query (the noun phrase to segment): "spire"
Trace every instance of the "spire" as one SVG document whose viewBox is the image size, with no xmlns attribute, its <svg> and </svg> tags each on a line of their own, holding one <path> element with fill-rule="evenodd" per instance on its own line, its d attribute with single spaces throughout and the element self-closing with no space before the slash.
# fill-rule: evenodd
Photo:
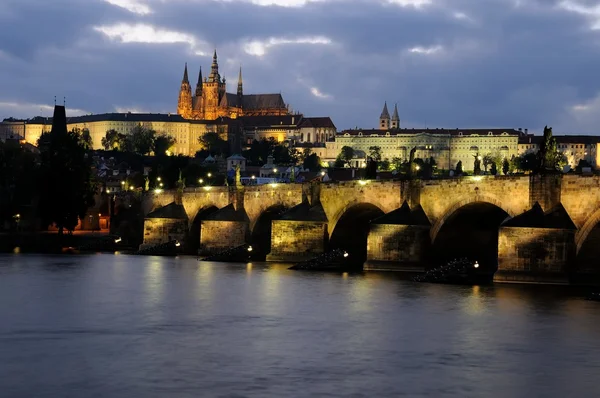
<svg viewBox="0 0 600 398">
<path fill-rule="evenodd" d="M 238 81 L 238 85 L 237 92 L 238 96 L 243 96 L 243 86 L 242 73 L 242 69 L 240 65 L 240 67 Z"/>
<path fill-rule="evenodd" d="M 220 81 L 220 77 L 218 69 L 217 55 L 216 50 L 216 48 L 213 57 L 213 61 L 211 67 L 211 72 L 209 76 L 209 82 L 215 82 L 219 83 Z"/>
<path fill-rule="evenodd" d="M 399 121 L 399 116 L 398 112 L 397 105 L 396 103 L 394 107 L 394 112 L 392 117 L 392 121 Z"/>
<path fill-rule="evenodd" d="M 201 66 L 199 72 L 198 80 L 196 88 L 195 95 L 198 97 L 202 96 L 202 73 Z"/>
<path fill-rule="evenodd" d="M 188 74 L 187 66 L 187 62 L 186 61 L 184 71 L 184 75 L 182 81 L 182 83 L 189 83 Z"/>
<path fill-rule="evenodd" d="M 389 119 L 390 117 L 389 112 L 387 106 L 387 102 L 385 102 L 384 105 L 384 107 L 380 117 L 380 119 Z"/>
</svg>

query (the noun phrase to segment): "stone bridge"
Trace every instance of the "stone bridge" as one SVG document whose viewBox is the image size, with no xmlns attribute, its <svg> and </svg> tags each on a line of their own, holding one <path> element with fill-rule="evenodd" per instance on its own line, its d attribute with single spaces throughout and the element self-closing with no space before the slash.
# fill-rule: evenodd
<svg viewBox="0 0 600 398">
<path fill-rule="evenodd" d="M 144 242 L 164 241 L 169 231 L 159 219 L 168 219 L 157 210 L 175 202 L 184 208 L 187 219 L 180 218 L 180 233 L 184 222 L 186 246 L 193 251 L 210 252 L 249 243 L 261 254 L 274 261 L 297 261 L 336 247 L 345 249 L 355 258 L 365 262 L 365 269 L 388 270 L 446 261 L 448 256 L 474 258 L 496 273 L 496 279 L 518 280 L 539 279 L 561 280 L 570 275 L 597 273 L 593 260 L 600 252 L 600 227 L 600 177 L 575 175 L 534 175 L 530 176 L 480 176 L 433 180 L 383 181 L 365 180 L 331 183 L 277 184 L 235 187 L 208 187 L 185 190 L 179 199 L 174 191 L 146 194 L 142 207 L 147 215 Z"/>
</svg>

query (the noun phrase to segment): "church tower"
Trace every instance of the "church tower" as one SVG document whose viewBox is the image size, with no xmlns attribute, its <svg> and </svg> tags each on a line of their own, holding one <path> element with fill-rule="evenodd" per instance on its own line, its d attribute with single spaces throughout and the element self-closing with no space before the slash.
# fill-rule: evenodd
<svg viewBox="0 0 600 398">
<path fill-rule="evenodd" d="M 390 117 L 389 112 L 387 106 L 387 102 L 384 102 L 384 107 L 380 116 L 379 124 L 379 128 L 383 130 L 386 130 L 390 128 Z"/>
<path fill-rule="evenodd" d="M 203 119 L 203 107 L 202 86 L 203 84 L 202 71 L 200 66 L 197 85 L 196 84 L 195 94 L 192 99 L 192 119 Z"/>
<path fill-rule="evenodd" d="M 211 67 L 211 71 L 209 76 L 203 87 L 204 109 L 204 116 L 206 119 L 213 120 L 220 116 L 219 113 L 219 106 L 221 99 L 225 94 L 226 88 L 224 79 L 221 79 L 218 68 L 217 53 L 215 50 Z"/>
<path fill-rule="evenodd" d="M 394 111 L 391 121 L 391 128 L 394 129 L 399 129 L 400 127 L 400 120 L 397 108 L 397 104 L 395 104 Z"/>
<path fill-rule="evenodd" d="M 178 102 L 177 111 L 178 114 L 185 118 L 191 118 L 192 114 L 192 96 L 191 87 L 188 79 L 187 62 L 185 65 L 184 74 L 181 85 Z"/>
<path fill-rule="evenodd" d="M 238 81 L 237 94 L 240 99 L 243 97 L 243 88 L 242 73 L 242 69 L 240 65 L 240 67 Z M 240 103 L 241 105 L 241 102 Z"/>
</svg>

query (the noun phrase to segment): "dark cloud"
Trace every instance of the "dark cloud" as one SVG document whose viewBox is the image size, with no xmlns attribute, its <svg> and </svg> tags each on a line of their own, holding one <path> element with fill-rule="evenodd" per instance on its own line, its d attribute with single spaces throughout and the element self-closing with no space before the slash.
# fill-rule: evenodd
<svg viewBox="0 0 600 398">
<path fill-rule="evenodd" d="M 600 121 L 600 83 L 596 78 L 600 57 L 600 31 L 591 28 L 600 18 L 589 10 L 593 2 L 566 2 L 580 6 L 566 10 L 560 2 L 528 0 L 435 0 L 422 8 L 404 7 L 375 0 L 323 1 L 300 7 L 264 7 L 241 1 L 180 1 L 137 0 L 154 11 L 142 16 L 102 0 L 3 0 L 0 13 L 0 116 L 34 116 L 31 104 L 50 104 L 53 96 L 67 96 L 70 107 L 97 113 L 123 108 L 161 112 L 174 111 L 184 62 L 188 62 L 194 80 L 200 64 L 208 74 L 212 48 L 218 47 L 222 72 L 228 78 L 229 90 L 234 92 L 239 64 L 243 64 L 245 92 L 281 92 L 294 109 L 309 115 L 330 115 L 339 128 L 375 126 L 384 101 L 397 103 L 405 126 L 456 127 L 526 127 L 537 130 L 549 123 L 555 130 L 576 133 L 596 133 L 595 127 Z M 157 38 L 178 43 L 124 43 L 95 29 L 99 27 L 113 28 L 122 23 L 122 35 L 136 34 L 137 39 L 149 37 L 138 26 L 154 27 Z M 305 42 L 331 40 L 331 44 L 309 44 Z"/>
</svg>

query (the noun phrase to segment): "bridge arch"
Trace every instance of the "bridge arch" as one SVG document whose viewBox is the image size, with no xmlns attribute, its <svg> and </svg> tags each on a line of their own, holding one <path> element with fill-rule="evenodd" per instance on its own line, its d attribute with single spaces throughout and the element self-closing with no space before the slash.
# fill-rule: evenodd
<svg viewBox="0 0 600 398">
<path fill-rule="evenodd" d="M 438 265 L 457 258 L 466 258 L 472 261 L 479 261 L 482 270 L 491 275 L 497 270 L 498 262 L 498 250 L 499 228 L 502 222 L 511 216 L 510 209 L 506 209 L 500 202 L 489 197 L 485 198 L 480 197 L 476 198 L 464 198 L 455 203 L 434 225 L 435 230 L 431 232 L 432 249 L 428 259 L 432 265 Z"/>
<path fill-rule="evenodd" d="M 575 241 L 576 245 L 577 253 L 579 253 L 583 246 L 585 242 L 594 229 L 600 222 L 600 209 L 598 209 L 587 219 L 585 223 L 577 232 L 575 236 Z"/>
<path fill-rule="evenodd" d="M 446 210 L 444 211 L 442 216 L 435 222 L 430 231 L 431 242 L 434 243 L 443 225 L 458 211 L 466 205 L 480 203 L 485 203 L 496 206 L 504 211 L 511 218 L 516 215 L 510 208 L 506 206 L 496 197 L 492 195 L 475 193 L 475 195 L 466 196 L 461 198 Z"/>
<path fill-rule="evenodd" d="M 364 263 L 366 259 L 367 247 L 367 239 L 369 231 L 369 224 L 372 220 L 386 214 L 379 206 L 366 202 L 352 202 L 339 211 L 330 227 L 330 234 L 329 247 L 332 249 L 340 248 L 346 251 L 358 262 Z"/>
<path fill-rule="evenodd" d="M 271 250 L 271 240 L 272 222 L 290 208 L 282 203 L 275 203 L 265 209 L 258 215 L 250 226 L 250 242 L 253 248 L 252 257 L 257 260 L 264 261 L 266 256 Z"/>
<path fill-rule="evenodd" d="M 220 209 L 215 204 L 209 204 L 200 209 L 199 208 L 192 218 L 188 213 L 189 220 L 188 225 L 188 238 L 186 242 L 186 252 L 193 254 L 197 254 L 200 247 L 201 227 L 201 221 L 205 219 L 211 214 L 212 214 Z"/>
</svg>

